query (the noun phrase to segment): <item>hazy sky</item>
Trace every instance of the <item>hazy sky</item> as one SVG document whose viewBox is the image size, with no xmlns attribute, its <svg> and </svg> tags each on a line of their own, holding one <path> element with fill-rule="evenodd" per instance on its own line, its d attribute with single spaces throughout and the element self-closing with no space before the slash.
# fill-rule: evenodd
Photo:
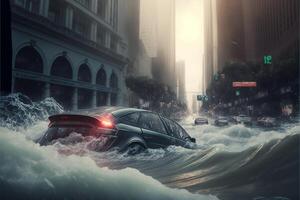
<svg viewBox="0 0 300 200">
<path fill-rule="evenodd" d="M 203 23 L 202 0 L 176 0 L 176 60 L 184 60 L 186 68 L 186 88 L 187 94 L 190 99 L 191 92 L 200 92 L 200 88 L 202 80 L 203 50 L 204 46 L 203 39 Z"/>
</svg>

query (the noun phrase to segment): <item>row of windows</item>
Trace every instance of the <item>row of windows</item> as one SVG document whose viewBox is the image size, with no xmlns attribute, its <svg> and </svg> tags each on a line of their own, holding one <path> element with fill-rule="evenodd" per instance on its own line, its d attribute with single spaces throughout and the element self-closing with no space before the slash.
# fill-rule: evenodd
<svg viewBox="0 0 300 200">
<path fill-rule="evenodd" d="M 41 4 L 42 3 L 41 0 L 12 0 L 15 4 L 22 7 L 31 12 L 38 14 L 40 10 Z M 111 2 L 111 8 L 108 8 L 108 0 L 97 0 L 97 10 L 96 14 L 104 20 L 106 20 L 107 13 L 108 9 L 115 12 L 116 11 L 114 7 L 117 2 Z M 62 2 L 62 0 L 50 0 L 49 2 L 51 11 L 54 9 L 52 8 L 57 8 L 54 10 L 58 10 L 60 6 L 59 6 Z M 91 10 L 92 10 L 92 7 L 91 0 L 74 0 L 83 6 Z M 111 14 L 115 14 L 117 13 L 113 13 Z"/>
<path fill-rule="evenodd" d="M 260 44 L 265 44 L 265 48 L 268 46 L 272 45 L 272 43 L 280 38 L 284 32 L 288 30 L 298 21 L 299 15 L 299 11 L 296 10 L 299 8 L 299 0 L 292 0 L 288 1 L 284 0 L 262 1 L 257 0 L 254 6 L 256 17 L 257 22 L 256 31 L 259 36 L 257 43 Z M 268 44 L 265 43 L 268 42 Z"/>
<path fill-rule="evenodd" d="M 148 112 L 144 112 L 138 113 L 140 112 L 136 112 L 124 116 L 121 118 L 121 122 L 130 125 L 137 125 L 142 128 L 153 131 L 169 135 L 169 136 L 178 138 L 183 139 L 189 138 L 189 137 L 185 130 L 179 125 L 177 123 L 165 118 L 159 116 L 159 115 L 152 113 Z"/>
<path fill-rule="evenodd" d="M 80 10 L 73 7 L 67 5 L 67 3 L 61 0 L 50 0 L 49 3 L 48 14 L 48 18 L 56 24 L 62 26 L 69 28 L 82 37 L 88 40 L 92 40 L 103 46 L 110 48 L 114 51 L 117 51 L 118 38 L 111 35 L 109 31 L 105 27 L 91 18 L 90 18 Z M 111 16 L 106 19 L 108 7 L 108 0 L 99 0 L 97 4 L 97 15 L 105 20 L 114 27 L 115 27 L 117 11 L 116 10 L 117 2 L 111 2 Z M 17 5 L 22 7 L 30 12 L 37 14 L 41 14 L 40 9 L 42 1 L 40 0 L 12 0 Z M 91 8 L 91 4 L 90 0 L 75 0 L 79 3 L 85 7 Z M 96 22 L 96 29 L 94 29 L 92 23 Z M 108 38 L 111 36 L 110 41 Z M 92 33 L 93 30 L 96 33 Z"/>
<path fill-rule="evenodd" d="M 26 46 L 19 50 L 16 56 L 15 64 L 15 68 L 23 69 L 24 70 L 31 71 L 39 73 L 43 73 L 43 62 L 42 58 L 38 52 L 36 51 L 34 47 L 30 46 Z M 71 65 L 67 59 L 63 56 L 58 56 L 54 61 L 51 67 L 50 75 L 56 76 L 68 79 L 72 79 L 73 72 Z M 89 67 L 87 64 L 83 64 L 79 67 L 78 74 L 77 78 L 79 82 L 80 81 L 91 83 L 92 81 L 92 75 Z M 98 70 L 96 77 L 96 84 L 106 86 L 107 78 L 106 71 L 102 68 Z M 118 88 L 118 80 L 117 75 L 113 72 L 110 77 L 109 86 L 112 88 Z"/>
</svg>

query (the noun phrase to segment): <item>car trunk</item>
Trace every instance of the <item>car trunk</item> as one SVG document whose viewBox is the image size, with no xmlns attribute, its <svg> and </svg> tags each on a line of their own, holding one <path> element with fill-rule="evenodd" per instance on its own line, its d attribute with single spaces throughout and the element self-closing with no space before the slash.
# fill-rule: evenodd
<svg viewBox="0 0 300 200">
<path fill-rule="evenodd" d="M 54 115 L 49 117 L 50 122 L 48 128 L 48 129 L 44 135 L 38 142 L 42 145 L 47 145 L 53 143 L 58 140 L 69 137 L 70 136 L 77 135 L 85 137 L 90 136 L 97 138 L 99 140 L 104 137 L 108 144 L 109 143 L 113 142 L 109 139 L 116 133 L 116 129 L 114 127 L 114 122 L 112 118 L 108 118 L 112 116 L 108 114 L 103 114 L 98 117 L 93 117 L 84 115 L 72 114 L 60 114 L 58 115 Z"/>
</svg>

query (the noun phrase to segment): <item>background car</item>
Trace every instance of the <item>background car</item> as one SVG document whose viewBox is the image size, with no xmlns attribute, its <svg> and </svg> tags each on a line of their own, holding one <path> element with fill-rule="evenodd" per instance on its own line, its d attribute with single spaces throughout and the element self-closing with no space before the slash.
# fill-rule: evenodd
<svg viewBox="0 0 300 200">
<path fill-rule="evenodd" d="M 261 117 L 257 119 L 257 125 L 265 127 L 273 127 L 277 125 L 276 123 L 276 119 L 272 117 Z"/>
<path fill-rule="evenodd" d="M 236 124 L 242 124 L 251 126 L 252 125 L 252 121 L 251 117 L 250 117 L 246 115 L 240 114 L 242 115 L 240 115 L 233 117 L 235 125 Z"/>
<path fill-rule="evenodd" d="M 189 148 L 193 148 L 195 144 L 195 139 L 189 136 L 188 134 L 178 123 L 153 112 L 139 109 L 114 107 L 105 107 L 97 110 L 89 110 L 85 112 L 81 111 L 81 114 L 76 114 L 68 113 L 50 116 L 49 118 L 50 122 L 48 130 L 39 142 L 42 145 L 47 145 L 60 138 L 64 138 L 75 132 L 84 136 L 90 136 L 103 139 L 103 146 L 97 151 L 106 151 L 113 148 L 116 148 L 121 151 L 128 151 L 129 154 L 136 154 L 148 148 L 164 148 L 171 145 L 175 145 Z"/>
<path fill-rule="evenodd" d="M 221 116 L 217 117 L 217 119 L 215 121 L 215 125 L 218 126 L 225 126 L 229 124 L 229 122 L 227 118 L 228 117 Z"/>
<path fill-rule="evenodd" d="M 208 124 L 208 119 L 201 117 L 199 117 L 195 119 L 194 122 L 195 125 L 203 125 Z"/>
</svg>

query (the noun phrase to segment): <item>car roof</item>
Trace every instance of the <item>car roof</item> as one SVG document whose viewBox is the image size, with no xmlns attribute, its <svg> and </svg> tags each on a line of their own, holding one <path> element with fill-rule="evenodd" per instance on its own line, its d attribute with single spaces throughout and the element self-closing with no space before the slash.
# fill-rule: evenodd
<svg viewBox="0 0 300 200">
<path fill-rule="evenodd" d="M 110 113 L 117 117 L 118 117 L 135 112 L 143 112 L 141 111 L 148 112 L 152 112 L 150 111 L 141 109 L 124 107 L 114 106 L 102 106 L 104 107 L 100 107 L 92 109 L 83 109 L 73 112 L 66 112 L 61 114 L 69 114 L 80 115 L 84 115 L 92 117 L 96 117 L 103 114 L 104 113 Z"/>
</svg>

